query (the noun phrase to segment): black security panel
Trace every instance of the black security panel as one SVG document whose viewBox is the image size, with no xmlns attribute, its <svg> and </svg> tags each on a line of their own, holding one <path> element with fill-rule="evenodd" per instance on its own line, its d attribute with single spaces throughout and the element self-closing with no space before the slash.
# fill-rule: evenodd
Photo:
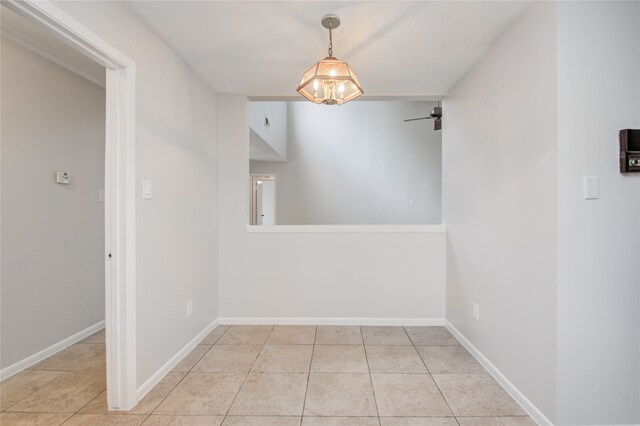
<svg viewBox="0 0 640 426">
<path fill-rule="evenodd" d="M 620 131 L 620 172 L 625 173 L 640 172 L 640 129 L 624 129 Z"/>
</svg>

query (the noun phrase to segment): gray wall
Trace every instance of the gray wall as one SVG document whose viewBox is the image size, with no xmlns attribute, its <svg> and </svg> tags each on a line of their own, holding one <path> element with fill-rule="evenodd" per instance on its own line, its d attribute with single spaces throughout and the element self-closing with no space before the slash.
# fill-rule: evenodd
<svg viewBox="0 0 640 426">
<path fill-rule="evenodd" d="M 277 102 L 253 101 L 248 103 L 248 115 L 249 127 L 262 139 L 261 143 L 266 143 L 275 153 L 275 161 L 286 161 L 287 157 L 287 134 L 288 130 L 287 121 L 287 114 L 288 108 L 286 102 Z M 265 116 L 269 118 L 270 124 L 268 129 L 264 124 Z M 257 160 L 265 160 L 265 158 L 260 158 Z"/>
<path fill-rule="evenodd" d="M 139 191 L 142 179 L 151 179 L 153 184 L 153 199 L 143 201 L 138 193 L 136 204 L 136 272 L 137 382 L 140 387 L 182 348 L 217 318 L 217 207 L 216 112 L 216 94 L 170 46 L 135 12 L 125 2 L 55 1 L 56 5 L 111 44 L 136 63 L 136 171 Z M 186 303 L 193 299 L 193 316 L 186 318 Z"/>
<path fill-rule="evenodd" d="M 558 344 L 558 425 L 640 424 L 640 174 L 623 175 L 618 172 L 618 131 L 624 128 L 640 128 L 640 2 L 611 2 L 557 2 L 558 24 L 559 199 Z M 600 200 L 584 200 L 582 196 L 582 178 L 586 175 L 598 175 L 600 182 Z"/>
<path fill-rule="evenodd" d="M 104 204 L 98 200 L 98 190 L 104 186 L 105 114 L 105 94 L 104 89 L 2 37 L 1 48 L 1 109 L 2 113 L 1 146 L 1 367 L 7 367 L 104 319 Z M 54 171 L 69 171 L 73 179 L 70 185 L 59 185 L 54 182 Z"/>
<path fill-rule="evenodd" d="M 448 94 L 443 105 L 445 116 L 443 136 L 443 217 L 448 229 L 447 278 L 447 319 L 491 361 L 523 394 L 549 418 L 553 419 L 555 411 L 556 301 L 557 261 L 557 142 L 555 20 L 555 3 L 537 2 L 497 40 L 493 48 Z M 480 322 L 472 320 L 472 305 L 475 301 L 480 307 Z"/>
<path fill-rule="evenodd" d="M 536 406 L 556 425 L 639 424 L 640 412 L 640 176 L 618 173 L 618 133 L 621 128 L 640 128 L 640 2 L 576 2 L 536 3 L 498 40 L 492 50 L 451 90 L 444 103 L 447 118 L 443 135 L 443 216 L 448 228 L 447 318 Z M 600 197 L 596 200 L 583 199 L 583 176 L 599 176 Z M 471 320 L 471 303 L 480 303 L 480 322 Z M 497 126 L 486 126 L 495 116 L 500 118 Z M 598 109 L 603 103 L 612 107 Z"/>
<path fill-rule="evenodd" d="M 284 163 L 251 161 L 250 173 L 276 173 L 277 224 L 439 224 L 441 208 L 441 132 L 434 132 L 431 120 L 404 123 L 403 119 L 428 115 L 434 104 L 427 102 L 382 102 L 360 101 L 337 107 L 320 106 L 306 102 L 292 102 L 288 104 L 288 161 Z M 409 204 L 410 199 L 414 199 L 414 205 Z"/>
<path fill-rule="evenodd" d="M 375 227 L 352 232 L 254 232 L 246 227 L 249 217 L 249 184 L 247 99 L 241 95 L 218 94 L 218 98 L 219 236 L 219 283 L 220 317 L 232 323 L 236 321 L 253 322 L 270 318 L 275 320 L 286 318 L 303 323 L 346 321 L 357 323 L 378 319 L 382 322 L 415 320 L 419 321 L 443 319 L 445 312 L 445 232 L 434 229 L 414 232 L 380 232 Z"/>
</svg>

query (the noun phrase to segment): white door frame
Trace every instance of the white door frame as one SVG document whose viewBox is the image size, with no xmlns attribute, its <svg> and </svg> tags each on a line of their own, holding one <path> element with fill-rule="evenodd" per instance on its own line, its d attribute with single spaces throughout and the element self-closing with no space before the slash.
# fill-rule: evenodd
<svg viewBox="0 0 640 426">
<path fill-rule="evenodd" d="M 49 1 L 35 0 L 3 0 L 5 6 L 36 23 L 49 29 L 64 42 L 106 68 L 106 133 L 105 178 L 105 302 L 107 385 L 107 402 L 109 410 L 129 410 L 137 404 L 136 340 L 135 242 L 135 63 L 104 40 L 78 22 Z"/>
</svg>

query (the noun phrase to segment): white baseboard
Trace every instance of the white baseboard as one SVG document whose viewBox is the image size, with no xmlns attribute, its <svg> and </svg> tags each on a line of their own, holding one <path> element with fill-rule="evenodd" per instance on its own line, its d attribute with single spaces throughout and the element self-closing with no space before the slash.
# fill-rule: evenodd
<svg viewBox="0 0 640 426">
<path fill-rule="evenodd" d="M 159 369 L 144 383 L 137 389 L 137 397 L 138 401 L 142 400 L 147 393 L 152 389 L 188 354 L 214 329 L 220 324 L 218 320 L 214 320 L 190 341 L 177 353 L 170 359 Z"/>
<path fill-rule="evenodd" d="M 489 373 L 511 396 L 529 415 L 539 426 L 554 426 L 554 424 L 501 373 L 496 366 L 491 363 L 468 339 L 447 320 L 444 325 L 478 361 Z"/>
<path fill-rule="evenodd" d="M 301 317 L 223 317 L 218 320 L 220 324 L 251 325 L 352 325 L 375 326 L 445 326 L 445 320 L 441 318 L 323 318 Z"/>
<path fill-rule="evenodd" d="M 0 380 L 3 380 L 16 374 L 25 369 L 30 367 L 62 350 L 71 345 L 78 342 L 105 327 L 105 321 L 103 320 L 73 335 L 62 340 L 26 358 L 0 370 Z"/>
</svg>

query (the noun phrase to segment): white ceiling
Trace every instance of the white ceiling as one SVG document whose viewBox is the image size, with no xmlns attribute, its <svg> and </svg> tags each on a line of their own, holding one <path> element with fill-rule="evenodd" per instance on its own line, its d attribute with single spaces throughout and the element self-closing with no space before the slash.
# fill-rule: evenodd
<svg viewBox="0 0 640 426">
<path fill-rule="evenodd" d="M 296 89 L 303 72 L 326 55 L 328 34 L 319 21 L 325 13 L 337 13 L 343 23 L 334 33 L 334 56 L 349 62 L 357 74 L 368 96 L 386 96 L 427 99 L 444 95 L 487 51 L 493 41 L 530 6 L 531 1 L 365 1 L 361 2 L 341 1 L 251 1 L 134 1 L 131 5 L 216 91 L 227 93 L 240 93 L 255 97 L 282 97 L 297 96 Z"/>
</svg>

